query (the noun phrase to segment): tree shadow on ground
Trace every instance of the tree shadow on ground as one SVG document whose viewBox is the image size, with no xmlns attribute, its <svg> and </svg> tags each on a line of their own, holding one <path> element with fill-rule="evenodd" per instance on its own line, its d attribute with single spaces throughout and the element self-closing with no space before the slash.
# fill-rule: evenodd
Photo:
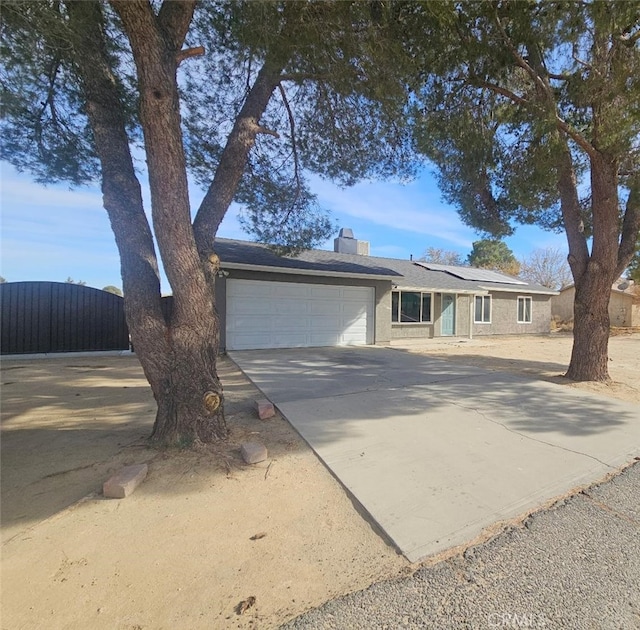
<svg viewBox="0 0 640 630">
<path fill-rule="evenodd" d="M 636 406 L 523 376 L 482 369 L 443 359 L 392 349 L 368 348 L 341 348 L 235 353 L 233 357 L 252 380 L 274 403 L 290 409 L 298 402 L 300 409 L 317 407 L 318 422 L 315 439 L 325 442 L 337 441 L 348 432 L 361 437 L 367 434 L 367 425 L 400 416 L 411 416 L 421 424 L 456 422 L 454 409 L 465 409 L 515 430 L 559 435 L 578 438 L 616 430 L 639 419 Z"/>
<path fill-rule="evenodd" d="M 147 443 L 153 427 L 156 406 L 136 357 L 70 357 L 30 361 L 16 360 L 3 362 L 3 381 L 13 381 L 3 392 L 0 480 L 2 485 L 1 526 L 10 535 L 49 517 L 90 495 L 101 501 L 102 484 L 123 466 L 145 462 L 149 462 L 149 479 L 163 477 L 167 482 L 145 483 L 138 493 L 152 491 L 164 494 L 196 493 L 205 490 L 215 479 L 223 479 L 247 469 L 239 453 L 242 441 L 259 439 L 267 445 L 271 459 L 307 448 L 303 440 L 279 414 L 268 422 L 259 421 L 254 410 L 254 401 L 263 396 L 244 376 L 232 362 L 222 356 L 219 362 L 219 372 L 225 391 L 225 410 L 231 434 L 228 440 L 196 451 L 188 449 L 154 449 Z"/>
<path fill-rule="evenodd" d="M 441 359 L 445 361 L 460 362 L 466 365 L 472 365 L 486 369 L 527 375 L 544 380 L 549 380 L 565 374 L 568 368 L 568 364 L 548 361 L 536 361 L 525 358 L 506 358 L 468 353 L 451 355 L 447 354 L 430 353 L 430 356 Z"/>
<path fill-rule="evenodd" d="M 450 423 L 455 432 L 468 429 L 450 410 L 461 409 L 475 418 L 484 415 L 512 430 L 577 438 L 625 429 L 633 415 L 629 409 L 614 402 L 526 378 L 482 370 L 449 361 L 394 350 L 369 348 L 264 352 L 251 370 L 243 358 L 242 364 L 265 393 L 260 393 L 226 357 L 220 359 L 220 374 L 225 389 L 227 418 L 233 434 L 226 443 L 202 452 L 156 451 L 148 448 L 146 440 L 152 429 L 155 407 L 139 365 L 118 359 L 101 360 L 100 368 L 76 357 L 66 368 L 62 362 L 25 366 L 19 382 L 4 391 L 3 409 L 2 470 L 3 500 L 2 523 L 14 526 L 42 520 L 91 493 L 99 493 L 103 482 L 122 465 L 150 461 L 150 475 L 167 475 L 173 482 L 149 484 L 155 493 L 172 494 L 201 491 L 214 481 L 246 469 L 239 455 L 240 442 L 255 438 L 266 443 L 271 460 L 307 449 L 303 440 L 280 415 L 266 423 L 258 420 L 253 409 L 254 399 L 267 395 L 278 405 L 278 396 L 269 395 L 273 388 L 307 411 L 316 405 L 313 441 L 314 445 L 340 442 L 353 436 L 366 441 L 373 433 L 371 425 L 402 415 L 415 425 L 417 435 L 425 435 L 443 423 Z M 363 406 L 362 395 L 374 401 Z M 295 428 L 298 417 L 289 417 Z"/>
</svg>

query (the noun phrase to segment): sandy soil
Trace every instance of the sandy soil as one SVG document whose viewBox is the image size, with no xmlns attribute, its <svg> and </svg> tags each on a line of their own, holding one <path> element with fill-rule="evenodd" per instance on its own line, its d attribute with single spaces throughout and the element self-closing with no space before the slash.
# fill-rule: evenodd
<svg viewBox="0 0 640 630">
<path fill-rule="evenodd" d="M 618 328 L 609 339 L 609 373 L 612 380 L 607 384 L 593 382 L 577 383 L 564 378 L 570 359 L 573 340 L 571 333 L 553 333 L 549 335 L 526 337 L 522 336 L 480 337 L 472 339 L 443 339 L 419 341 L 393 341 L 392 347 L 412 352 L 439 357 L 489 369 L 525 375 L 627 401 L 640 403 L 640 332 L 627 332 Z"/>
<path fill-rule="evenodd" d="M 69 357 L 45 360 L 3 361 L 2 480 L 2 629 L 43 628 L 176 629 L 272 627 L 335 596 L 364 587 L 407 568 L 408 563 L 371 528 L 336 481 L 297 434 L 279 415 L 263 423 L 256 418 L 251 404 L 260 395 L 230 360 L 221 360 L 221 377 L 226 391 L 228 420 L 233 432 L 228 443 L 198 452 L 153 452 L 144 444 L 153 423 L 153 400 L 135 357 Z M 133 495 L 124 500 L 107 500 L 100 496 L 101 483 L 123 465 L 149 462 L 149 476 Z M 270 451 L 267 463 L 245 466 L 238 451 L 241 441 L 261 439 Z M 237 605 L 254 597 L 256 602 L 242 614 L 237 614 Z"/>
<path fill-rule="evenodd" d="M 45 360 L 4 360 L 2 366 L 2 629 L 33 628 L 102 628 L 133 629 L 270 628 L 335 596 L 365 587 L 376 580 L 415 570 L 375 530 L 289 424 L 279 416 L 261 423 L 251 405 L 260 395 L 229 359 L 221 360 L 221 375 L 227 398 L 227 415 L 233 433 L 227 443 L 196 452 L 154 451 L 147 448 L 145 439 L 153 423 L 154 403 L 135 357 L 93 357 L 69 355 Z M 639 403 L 640 333 L 610 339 L 612 385 L 568 383 L 558 375 L 566 369 L 571 347 L 571 336 L 458 340 L 394 346 L 495 369 L 527 374 Z M 107 500 L 100 496 L 101 483 L 123 465 L 148 461 L 149 477 L 127 500 Z M 243 465 L 239 452 L 241 441 L 261 439 L 269 449 L 269 461 L 251 466 Z M 255 602 L 240 615 L 240 603 Z"/>
</svg>

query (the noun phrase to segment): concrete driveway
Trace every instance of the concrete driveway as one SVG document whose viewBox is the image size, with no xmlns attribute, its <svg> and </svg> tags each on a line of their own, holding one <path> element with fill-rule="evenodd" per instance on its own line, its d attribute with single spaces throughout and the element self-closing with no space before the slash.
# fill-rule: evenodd
<svg viewBox="0 0 640 630">
<path fill-rule="evenodd" d="M 282 413 L 411 562 L 472 540 L 491 524 L 519 516 L 581 485 L 593 483 L 640 454 L 640 409 L 636 406 L 542 381 L 476 368 L 387 348 L 365 347 L 232 352 L 230 356 Z"/>
</svg>

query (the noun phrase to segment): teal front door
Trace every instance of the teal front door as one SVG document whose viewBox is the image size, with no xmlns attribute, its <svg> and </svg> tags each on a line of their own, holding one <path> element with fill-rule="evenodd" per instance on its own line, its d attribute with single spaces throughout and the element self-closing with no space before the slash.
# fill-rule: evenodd
<svg viewBox="0 0 640 630">
<path fill-rule="evenodd" d="M 451 294 L 443 294 L 442 297 L 441 322 L 441 336 L 451 336 L 455 335 L 455 296 Z"/>
</svg>

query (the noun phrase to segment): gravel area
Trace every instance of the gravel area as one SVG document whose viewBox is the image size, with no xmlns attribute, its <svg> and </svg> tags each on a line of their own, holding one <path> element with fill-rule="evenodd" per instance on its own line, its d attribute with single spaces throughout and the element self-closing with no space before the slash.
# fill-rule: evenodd
<svg viewBox="0 0 640 630">
<path fill-rule="evenodd" d="M 555 504 L 552 508 L 532 515 L 521 526 L 509 529 L 483 545 L 467 549 L 464 554 L 419 570 L 411 576 L 376 584 L 365 590 L 332 601 L 282 626 L 293 629 L 363 629 L 430 628 L 439 629 L 533 628 L 591 630 L 628 630 L 640 628 L 640 466 L 639 462 L 607 482 Z"/>
</svg>

